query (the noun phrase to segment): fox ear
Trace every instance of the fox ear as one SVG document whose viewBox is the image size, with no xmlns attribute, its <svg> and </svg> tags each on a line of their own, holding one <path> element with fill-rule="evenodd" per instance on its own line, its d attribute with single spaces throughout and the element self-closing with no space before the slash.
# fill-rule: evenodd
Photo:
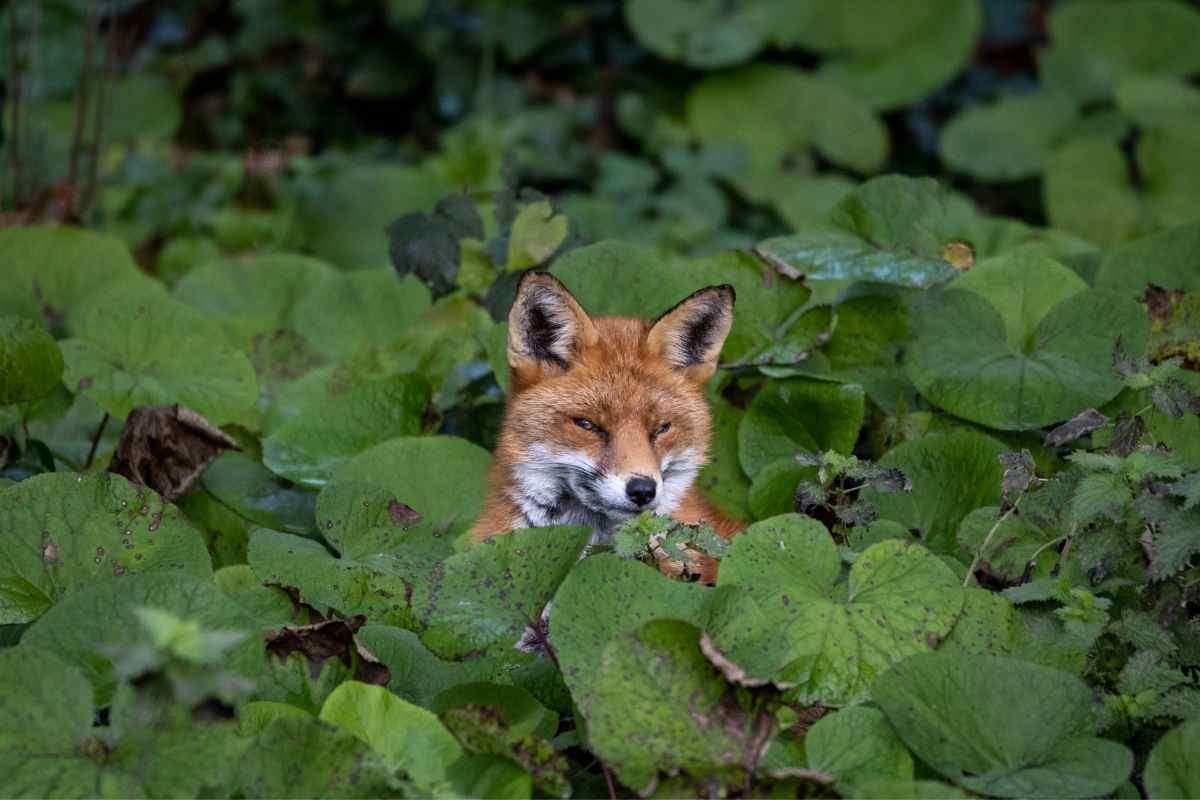
<svg viewBox="0 0 1200 800">
<path fill-rule="evenodd" d="M 648 346 L 671 366 L 685 371 L 691 379 L 699 383 L 706 381 L 715 371 L 721 349 L 732 325 L 735 294 L 733 287 L 727 284 L 707 287 L 692 294 L 655 320 L 647 337 Z"/>
<path fill-rule="evenodd" d="M 521 278 L 508 319 L 507 360 L 515 375 L 527 382 L 535 379 L 546 369 L 565 371 L 581 349 L 595 343 L 596 332 L 590 319 L 563 284 L 549 273 L 529 271 Z"/>
</svg>

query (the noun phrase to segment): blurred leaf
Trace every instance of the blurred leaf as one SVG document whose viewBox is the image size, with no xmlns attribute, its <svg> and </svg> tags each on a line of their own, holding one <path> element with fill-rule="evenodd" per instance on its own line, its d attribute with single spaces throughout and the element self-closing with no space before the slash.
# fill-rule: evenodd
<svg viewBox="0 0 1200 800">
<path fill-rule="evenodd" d="M 63 358 L 58 346 L 44 328 L 32 319 L 9 316 L 0 316 L 0 406 L 16 403 L 26 403 L 42 399 L 58 386 L 63 372 Z"/>
<path fill-rule="evenodd" d="M 659 56 L 698 68 L 709 69 L 740 63 L 753 56 L 762 46 L 770 31 L 772 19 L 768 5 L 760 0 L 736 0 L 732 3 L 713 0 L 625 0 L 624 11 L 626 21 L 639 41 Z"/>
<path fill-rule="evenodd" d="M 942 157 L 951 168 L 982 180 L 999 181 L 1020 180 L 1038 175 L 1043 171 L 1054 146 L 1077 116 L 1076 106 L 1065 97 L 1046 92 L 1003 97 L 993 104 L 967 108 L 950 121 L 943 131 L 940 145 Z"/>
</svg>

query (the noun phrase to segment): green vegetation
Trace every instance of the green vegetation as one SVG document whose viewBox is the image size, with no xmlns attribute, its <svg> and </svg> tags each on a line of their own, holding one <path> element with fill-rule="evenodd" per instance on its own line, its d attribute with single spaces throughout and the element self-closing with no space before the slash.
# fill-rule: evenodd
<svg viewBox="0 0 1200 800">
<path fill-rule="evenodd" d="M 1177 0 L 877 3 L 872 0 L 609 0 L 595 3 L 398 0 L 347 3 L 31 0 L 4 9 L 4 151 L 0 184 L 0 781 L 10 796 L 865 797 L 1200 797 L 1200 39 L 1200 10 Z M 521 530 L 479 545 L 465 534 L 480 512 L 507 389 L 505 316 L 521 271 L 550 269 L 591 313 L 654 316 L 708 283 L 736 287 L 736 319 L 708 393 L 715 414 L 711 460 L 697 481 L 719 507 L 749 527 L 731 541 L 667 519 L 637 518 L 579 560 L 592 531 L 573 527 Z M 721 562 L 715 587 L 692 582 L 710 558 Z"/>
</svg>

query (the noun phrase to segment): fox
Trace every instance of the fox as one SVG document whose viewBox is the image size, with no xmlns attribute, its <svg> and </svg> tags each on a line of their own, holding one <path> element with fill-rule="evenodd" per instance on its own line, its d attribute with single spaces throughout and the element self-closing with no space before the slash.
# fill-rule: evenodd
<svg viewBox="0 0 1200 800">
<path fill-rule="evenodd" d="M 520 528 L 579 524 L 593 529 L 592 542 L 604 541 L 621 522 L 646 511 L 687 523 L 710 525 L 722 538 L 730 538 L 746 526 L 725 515 L 699 493 L 694 481 L 708 459 L 712 420 L 703 389 L 717 368 L 719 354 L 732 325 L 736 291 L 729 285 L 708 286 L 691 294 L 650 322 L 639 318 L 589 316 L 565 286 L 549 272 L 528 271 L 521 277 L 508 318 L 507 361 L 510 372 L 510 391 L 489 477 L 485 503 L 470 535 L 478 542 Z M 715 574 L 711 563 L 700 578 L 708 583 Z"/>
</svg>

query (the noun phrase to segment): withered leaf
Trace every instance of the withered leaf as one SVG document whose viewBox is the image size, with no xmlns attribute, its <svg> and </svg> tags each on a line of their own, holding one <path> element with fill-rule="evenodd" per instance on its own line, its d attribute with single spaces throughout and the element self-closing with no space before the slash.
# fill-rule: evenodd
<svg viewBox="0 0 1200 800">
<path fill-rule="evenodd" d="M 1045 438 L 1045 444 L 1049 446 L 1058 446 L 1073 441 L 1098 429 L 1107 422 L 1108 418 L 1093 408 L 1088 408 L 1073 418 L 1050 431 Z"/>
<path fill-rule="evenodd" d="M 366 623 L 366 615 L 358 615 L 345 619 L 333 619 L 302 626 L 286 626 L 276 631 L 270 631 L 263 635 L 267 650 L 285 662 L 292 652 L 301 652 L 309 662 L 311 675 L 315 678 L 320 675 L 322 664 L 331 657 L 335 657 L 348 667 L 354 669 L 354 679 L 365 683 L 384 686 L 390 679 L 390 670 L 364 646 L 358 640 L 354 633 Z"/>
<path fill-rule="evenodd" d="M 1027 448 L 1017 452 L 1010 452 L 1001 454 L 997 457 L 1004 470 L 1002 481 L 1002 496 L 1006 505 L 1012 503 L 1015 497 L 1026 490 L 1035 477 L 1035 466 L 1031 454 Z"/>
<path fill-rule="evenodd" d="M 241 450 L 237 442 L 196 412 L 177 404 L 173 405 L 135 407 L 126 419 L 116 453 L 108 470 L 123 476 L 136 484 L 151 488 L 168 501 L 173 501 L 186 492 L 208 465 L 227 449 Z"/>
<path fill-rule="evenodd" d="M 1124 412 L 1117 417 L 1114 426 L 1114 433 L 1106 452 L 1122 457 L 1126 457 L 1134 452 L 1145 432 L 1145 422 L 1141 416 L 1133 416 Z"/>
</svg>

